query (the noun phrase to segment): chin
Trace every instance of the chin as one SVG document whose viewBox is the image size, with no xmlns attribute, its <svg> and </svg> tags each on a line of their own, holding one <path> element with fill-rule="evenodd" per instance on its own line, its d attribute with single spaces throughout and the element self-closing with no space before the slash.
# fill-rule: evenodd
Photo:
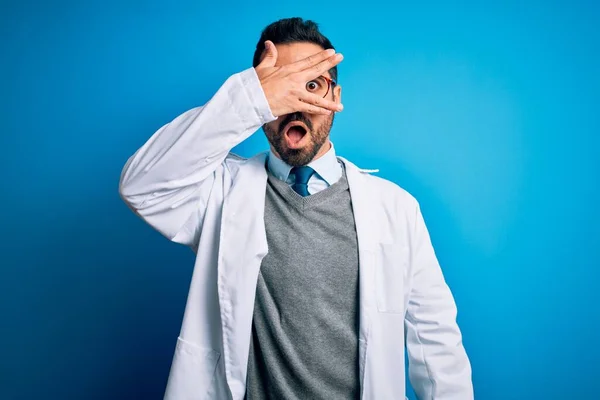
<svg viewBox="0 0 600 400">
<path fill-rule="evenodd" d="M 292 167 L 298 167 L 303 166 L 308 164 L 315 158 L 321 147 L 322 146 L 318 146 L 313 142 L 309 142 L 302 147 L 297 149 L 292 149 L 284 147 L 283 151 L 279 154 L 282 160 Z"/>
</svg>

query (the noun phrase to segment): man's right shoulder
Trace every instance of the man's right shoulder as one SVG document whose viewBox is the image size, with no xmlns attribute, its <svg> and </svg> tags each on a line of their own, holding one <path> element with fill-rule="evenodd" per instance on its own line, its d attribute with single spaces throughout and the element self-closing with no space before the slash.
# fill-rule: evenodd
<svg viewBox="0 0 600 400">
<path fill-rule="evenodd" d="M 235 163 L 240 163 L 248 160 L 248 158 L 242 156 L 232 152 L 229 152 L 226 158 L 227 161 Z"/>
<path fill-rule="evenodd" d="M 254 156 L 250 158 L 244 157 L 240 155 L 233 152 L 229 152 L 225 159 L 224 164 L 233 178 L 235 177 L 241 168 L 262 165 L 265 159 L 265 153 L 259 153 Z"/>
</svg>

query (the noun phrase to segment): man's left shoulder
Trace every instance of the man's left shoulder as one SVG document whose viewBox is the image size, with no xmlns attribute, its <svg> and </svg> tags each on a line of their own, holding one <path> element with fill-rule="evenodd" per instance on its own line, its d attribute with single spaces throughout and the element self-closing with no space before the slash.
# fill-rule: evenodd
<svg viewBox="0 0 600 400">
<path fill-rule="evenodd" d="M 417 206 L 417 199 L 407 190 L 394 181 L 382 177 L 375 174 L 374 170 L 360 170 L 370 188 L 374 193 L 378 193 L 383 200 L 389 200 L 407 206 Z"/>
<path fill-rule="evenodd" d="M 397 183 L 388 179 L 374 174 L 381 172 L 377 169 L 368 169 L 359 167 L 345 158 L 342 158 L 347 168 L 353 169 L 364 178 L 362 180 L 366 187 L 365 189 L 371 199 L 380 201 L 385 205 L 390 205 L 399 206 L 402 208 L 411 209 L 418 206 L 417 200 L 405 189 Z"/>
</svg>

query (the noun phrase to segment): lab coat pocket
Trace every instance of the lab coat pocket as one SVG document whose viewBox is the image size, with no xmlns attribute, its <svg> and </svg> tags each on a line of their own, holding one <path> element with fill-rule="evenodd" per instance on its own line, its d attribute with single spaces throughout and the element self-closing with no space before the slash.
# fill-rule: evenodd
<svg viewBox="0 0 600 400">
<path fill-rule="evenodd" d="M 407 247 L 399 244 L 385 244 L 381 243 L 377 252 L 377 256 L 375 268 L 376 292 L 378 311 L 384 313 L 404 313 L 404 275 L 406 271 L 408 263 L 408 251 Z"/>
<path fill-rule="evenodd" d="M 165 399 L 172 400 L 188 399 L 191 400 L 204 400 L 208 398 L 208 393 L 214 391 L 214 378 L 218 361 L 221 354 L 209 348 L 203 348 L 182 339 L 178 337 L 176 348 L 166 392 Z"/>
</svg>

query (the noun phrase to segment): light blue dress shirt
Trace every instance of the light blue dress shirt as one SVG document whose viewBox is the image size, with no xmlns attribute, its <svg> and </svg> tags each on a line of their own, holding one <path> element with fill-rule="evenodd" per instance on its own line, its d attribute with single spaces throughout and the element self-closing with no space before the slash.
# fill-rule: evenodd
<svg viewBox="0 0 600 400">
<path fill-rule="evenodd" d="M 342 176 L 342 168 L 337 159 L 333 143 L 331 143 L 331 148 L 324 155 L 308 164 L 308 166 L 314 169 L 316 173 L 311 176 L 308 183 L 308 192 L 312 195 L 327 188 L 337 182 Z M 290 174 L 292 167 L 279 158 L 270 150 L 267 163 L 269 171 L 272 175 L 292 186 L 295 182 L 295 175 Z"/>
</svg>

